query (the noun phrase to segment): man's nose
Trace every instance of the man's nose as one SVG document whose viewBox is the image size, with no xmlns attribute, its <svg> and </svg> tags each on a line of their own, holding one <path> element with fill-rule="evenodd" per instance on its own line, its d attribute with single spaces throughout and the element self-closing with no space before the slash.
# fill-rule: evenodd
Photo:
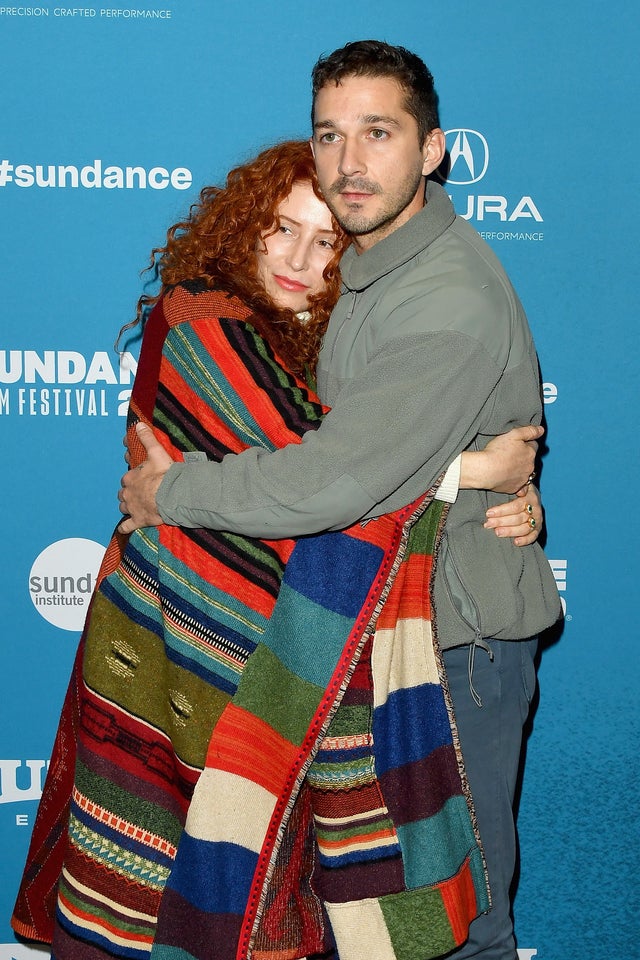
<svg viewBox="0 0 640 960">
<path fill-rule="evenodd" d="M 338 168 L 339 172 L 342 176 L 352 177 L 356 175 L 360 175 L 364 176 L 366 173 L 366 164 L 362 155 L 362 149 L 353 141 L 346 141 L 345 139 L 341 149 Z"/>
</svg>

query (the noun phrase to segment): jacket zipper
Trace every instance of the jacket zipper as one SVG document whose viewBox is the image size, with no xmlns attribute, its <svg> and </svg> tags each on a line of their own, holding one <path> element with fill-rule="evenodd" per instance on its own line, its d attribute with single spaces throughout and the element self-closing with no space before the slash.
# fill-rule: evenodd
<svg viewBox="0 0 640 960">
<path fill-rule="evenodd" d="M 357 297 L 357 291 L 351 291 L 351 302 L 345 318 L 336 333 L 331 348 L 331 352 L 328 369 L 332 369 L 337 343 L 345 326 L 350 320 L 352 318 L 356 303 Z"/>
</svg>

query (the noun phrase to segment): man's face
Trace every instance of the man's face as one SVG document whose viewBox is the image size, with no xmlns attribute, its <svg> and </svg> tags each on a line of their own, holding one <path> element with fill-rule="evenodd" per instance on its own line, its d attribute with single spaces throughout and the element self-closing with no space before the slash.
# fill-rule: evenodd
<svg viewBox="0 0 640 960">
<path fill-rule="evenodd" d="M 411 218 L 424 204 L 424 177 L 440 164 L 444 149 L 444 135 L 441 130 L 432 131 L 422 145 L 419 140 L 417 122 L 404 108 L 405 91 L 393 78 L 385 77 L 350 76 L 337 85 L 330 83 L 318 92 L 315 103 L 312 145 L 321 189 L 328 205 L 343 228 L 353 236 L 356 248 L 367 249 Z"/>
</svg>

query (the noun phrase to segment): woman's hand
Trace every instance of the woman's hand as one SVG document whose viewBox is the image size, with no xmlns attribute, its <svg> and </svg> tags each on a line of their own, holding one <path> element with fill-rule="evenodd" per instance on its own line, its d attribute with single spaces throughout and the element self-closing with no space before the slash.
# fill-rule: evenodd
<svg viewBox="0 0 640 960">
<path fill-rule="evenodd" d="M 536 541 L 541 531 L 543 523 L 543 512 L 538 490 L 532 485 L 527 485 L 526 492 L 519 494 L 516 498 L 499 505 L 491 507 L 486 513 L 487 519 L 483 526 L 487 529 L 493 529 L 496 535 L 500 537 L 511 537 L 516 546 L 522 546 L 530 544 Z"/>
</svg>

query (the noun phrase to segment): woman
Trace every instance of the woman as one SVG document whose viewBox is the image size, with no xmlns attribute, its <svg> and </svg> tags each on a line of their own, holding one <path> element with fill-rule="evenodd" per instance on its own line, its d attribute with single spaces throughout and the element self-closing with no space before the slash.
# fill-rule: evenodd
<svg viewBox="0 0 640 960">
<path fill-rule="evenodd" d="M 308 883 L 313 847 L 311 811 L 323 822 L 322 769 L 313 763 L 327 730 L 355 676 L 357 691 L 368 689 L 367 655 L 380 612 L 400 608 L 409 555 L 424 579 L 430 548 L 443 520 L 444 506 L 426 511 L 431 496 L 394 516 L 346 533 L 294 541 L 259 541 L 228 534 L 163 526 L 112 539 L 101 570 L 59 729 L 14 920 L 17 933 L 53 943 L 53 957 L 63 958 L 205 956 L 299 957 L 326 947 L 324 907 Z M 324 411 L 307 383 L 338 287 L 338 260 L 346 241 L 320 199 L 308 144 L 290 143 L 274 147 L 229 175 L 225 189 L 206 188 L 187 221 L 170 228 L 165 247 L 155 251 L 162 280 L 162 296 L 142 300 L 141 309 L 150 307 L 128 420 L 129 457 L 133 468 L 144 456 L 134 425 L 148 423 L 173 459 L 216 459 L 258 444 L 270 449 L 295 441 L 319 423 Z M 497 517 L 524 541 L 536 534 L 519 502 Z M 424 541 L 409 546 L 409 528 L 421 515 L 428 519 Z M 469 843 L 477 872 L 481 857 L 469 819 Z M 482 908 L 482 876 L 462 878 L 478 888 L 476 909 Z M 464 784 L 452 777 L 454 792 L 466 811 Z M 325 586 L 316 582 L 318 570 L 332 571 Z M 447 755 L 457 757 L 451 736 Z M 285 661 L 294 647 L 298 662 Z M 265 793 L 277 799 L 265 807 Z"/>
</svg>

